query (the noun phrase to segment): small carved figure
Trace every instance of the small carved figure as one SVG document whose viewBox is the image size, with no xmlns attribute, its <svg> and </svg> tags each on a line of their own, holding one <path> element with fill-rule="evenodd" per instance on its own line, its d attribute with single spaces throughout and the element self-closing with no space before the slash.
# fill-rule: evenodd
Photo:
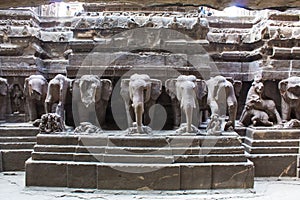
<svg viewBox="0 0 300 200">
<path fill-rule="evenodd" d="M 81 121 L 80 126 L 79 126 L 75 128 L 74 133 L 83 134 L 99 134 L 103 133 L 102 129 L 94 125 L 89 122 L 82 122 Z"/>
<path fill-rule="evenodd" d="M 12 107 L 12 111 L 15 113 L 19 113 L 21 111 L 21 107 L 24 99 L 23 93 L 19 85 L 18 84 L 14 84 L 11 91 Z"/>
<path fill-rule="evenodd" d="M 149 110 L 151 106 L 155 104 L 156 101 L 161 93 L 162 85 L 161 81 L 157 79 L 150 79 L 149 75 L 143 74 L 134 74 L 128 79 L 123 79 L 121 83 L 121 89 L 120 93 L 124 101 L 127 115 L 128 124 L 130 128 L 129 132 L 139 133 L 137 134 L 149 133 L 148 128 L 143 125 L 143 115 L 144 117 L 144 124 L 150 124 Z M 136 123 L 133 127 L 133 118 Z M 136 129 L 133 132 L 132 129 Z"/>
<path fill-rule="evenodd" d="M 29 115 L 29 120 L 32 121 L 39 118 L 44 114 L 45 114 L 45 109 L 44 105 L 47 93 L 48 83 L 46 79 L 41 75 L 31 75 L 31 76 L 25 79 L 24 89 L 24 93 L 26 101 L 28 111 Z"/>
<path fill-rule="evenodd" d="M 221 129 L 222 120 L 220 119 L 218 115 L 215 114 L 211 116 L 211 119 L 208 124 L 206 129 L 207 133 L 207 135 L 221 135 L 222 130 Z"/>
<path fill-rule="evenodd" d="M 61 120 L 61 117 L 55 113 L 53 113 L 43 114 L 40 120 L 39 127 L 40 132 L 43 133 L 51 133 L 62 132 L 64 129 L 63 124 Z"/>
<path fill-rule="evenodd" d="M 287 121 L 291 119 L 296 119 L 300 120 L 300 77 L 293 76 L 283 80 L 279 82 L 279 88 L 281 96 L 281 105 L 282 117 L 283 121 Z"/>
</svg>

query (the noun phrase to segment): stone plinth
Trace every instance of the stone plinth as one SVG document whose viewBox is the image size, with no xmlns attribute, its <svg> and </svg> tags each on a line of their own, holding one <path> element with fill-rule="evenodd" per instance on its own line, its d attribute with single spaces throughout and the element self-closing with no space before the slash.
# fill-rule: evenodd
<svg viewBox="0 0 300 200">
<path fill-rule="evenodd" d="M 98 135 L 40 134 L 37 137 L 37 143 L 30 159 L 26 161 L 26 186 L 52 186 L 107 189 L 159 190 L 207 189 L 228 188 L 253 188 L 254 169 L 253 164 L 245 157 L 244 150 L 236 133 L 231 133 L 221 136 L 178 136 L 172 135 L 175 131 L 165 131 L 161 133 L 154 133 L 152 136 L 148 135 L 126 135 L 122 132 L 115 131 Z"/>
<path fill-rule="evenodd" d="M 36 143 L 36 136 L 38 133 L 38 128 L 32 126 L 32 125 L 25 123 L 17 123 L 11 124 L 5 123 L 7 124 L 0 124 L 0 169 L 2 171 L 17 171 L 24 170 L 25 165 L 25 161 L 30 158 L 33 148 Z"/>
<path fill-rule="evenodd" d="M 247 153 L 247 157 L 254 163 L 255 167 L 255 176 L 260 177 L 268 177 L 272 176 L 281 177 L 283 176 L 294 177 L 297 175 L 297 168 L 299 168 L 299 163 L 298 159 L 299 153 L 299 147 L 300 129 L 289 129 L 255 128 L 248 128 L 246 134 L 245 140 L 243 144 Z"/>
</svg>

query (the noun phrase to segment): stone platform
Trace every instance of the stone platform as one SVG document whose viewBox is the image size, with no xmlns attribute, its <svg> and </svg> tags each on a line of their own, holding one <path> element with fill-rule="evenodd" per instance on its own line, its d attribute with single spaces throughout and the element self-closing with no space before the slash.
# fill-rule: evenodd
<svg viewBox="0 0 300 200">
<path fill-rule="evenodd" d="M 31 155 L 33 148 L 36 143 L 36 136 L 38 133 L 38 128 L 34 127 L 30 124 L 26 123 L 1 123 L 0 126 L 0 171 L 19 171 L 24 170 L 25 162 Z"/>
<path fill-rule="evenodd" d="M 176 136 L 171 134 L 175 131 L 163 131 L 150 135 L 141 136 L 133 135 L 127 136 L 122 132 L 112 132 L 99 135 L 41 134 L 37 135 L 37 143 L 34 148 L 31 158 L 26 161 L 26 186 L 40 186 L 82 188 L 113 189 L 154 190 L 175 190 L 198 189 L 243 188 L 252 188 L 254 180 L 254 170 L 253 163 L 247 159 L 244 152 L 244 148 L 235 132 L 227 133 L 222 136 Z"/>
<path fill-rule="evenodd" d="M 280 177 L 284 176 L 293 177 L 299 176 L 299 159 L 300 151 L 299 153 L 300 129 L 287 129 L 265 128 L 247 128 L 246 133 L 245 139 L 243 144 L 247 153 L 247 157 L 254 163 L 255 167 L 255 176 L 258 177 Z"/>
</svg>

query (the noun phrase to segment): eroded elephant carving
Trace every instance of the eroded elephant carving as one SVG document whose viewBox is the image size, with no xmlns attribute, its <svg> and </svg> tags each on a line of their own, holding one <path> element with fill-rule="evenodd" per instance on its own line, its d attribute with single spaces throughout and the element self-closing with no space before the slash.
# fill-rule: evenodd
<svg viewBox="0 0 300 200">
<path fill-rule="evenodd" d="M 47 93 L 48 83 L 46 79 L 41 75 L 31 75 L 31 76 L 25 79 L 24 89 L 24 93 L 26 100 L 27 107 L 29 115 L 29 120 L 32 121 L 41 118 L 42 114 L 45 114 L 45 108 L 44 104 L 46 97 Z"/>
<path fill-rule="evenodd" d="M 71 94 L 72 90 L 72 86 L 73 80 L 68 78 L 64 75 L 58 74 L 50 81 L 49 80 L 47 95 L 45 102 L 46 113 L 54 113 L 58 114 L 61 118 L 62 123 L 63 122 L 68 121 L 73 121 L 69 118 L 72 118 Z"/>
<path fill-rule="evenodd" d="M 292 119 L 300 119 L 300 77 L 296 77 L 294 76 L 283 80 L 279 82 L 279 88 L 281 96 L 281 101 L 282 119 L 285 121 Z"/>
<path fill-rule="evenodd" d="M 149 110 L 152 105 L 154 105 L 161 93 L 162 88 L 162 84 L 160 80 L 156 79 L 151 79 L 148 75 L 144 74 L 134 74 L 128 79 L 123 79 L 121 83 L 121 89 L 120 93 L 125 103 L 125 105 L 130 133 L 149 133 L 150 129 L 146 126 L 143 126 L 143 120 L 145 125 L 147 125 L 150 123 Z M 136 122 L 133 125 L 133 120 Z"/>
<path fill-rule="evenodd" d="M 75 124 L 79 125 L 82 122 L 90 122 L 98 126 L 103 126 L 104 122 L 105 122 L 106 110 L 108 103 L 110 97 L 112 92 L 112 82 L 108 79 L 101 79 L 95 75 L 83 75 L 82 77 L 76 80 L 73 85 L 73 97 L 72 102 L 73 112 Z"/>
<path fill-rule="evenodd" d="M 8 84 L 7 79 L 3 78 L 0 77 L 0 120 L 4 120 L 5 119 L 5 115 L 10 113 L 9 97 L 9 91 L 8 93 L 9 88 Z"/>
<path fill-rule="evenodd" d="M 190 133 L 193 132 L 198 132 L 198 129 L 192 125 L 193 110 L 197 108 L 199 109 L 199 102 L 203 101 L 203 99 L 207 93 L 207 89 L 205 81 L 198 79 L 193 75 L 185 76 L 187 75 L 181 75 L 176 79 L 168 79 L 165 83 L 166 88 L 167 92 L 170 96 L 172 101 L 172 105 L 174 113 L 175 122 L 175 126 L 179 125 L 181 121 L 181 109 L 185 113 L 186 119 L 186 123 L 183 127 L 182 124 L 177 131 L 181 133 L 186 132 Z"/>
<path fill-rule="evenodd" d="M 276 108 L 275 102 L 273 100 L 263 99 L 262 96 L 263 91 L 264 87 L 264 84 L 262 83 L 260 78 L 258 79 L 256 78 L 252 84 L 252 85 L 248 92 L 244 109 L 239 120 L 242 125 L 247 126 L 251 125 L 252 124 L 255 126 L 271 126 L 274 124 L 280 124 L 281 122 L 281 118 Z"/>
<path fill-rule="evenodd" d="M 213 77 L 206 81 L 206 82 L 208 89 L 207 102 L 210 108 L 211 112 L 211 116 L 217 116 L 222 117 L 226 116 L 227 110 L 228 108 L 228 111 L 229 119 L 225 126 L 224 131 L 232 129 L 236 128 L 235 127 L 235 121 L 237 113 L 237 101 L 233 84 L 224 77 L 222 76 L 215 76 L 217 77 Z"/>
</svg>

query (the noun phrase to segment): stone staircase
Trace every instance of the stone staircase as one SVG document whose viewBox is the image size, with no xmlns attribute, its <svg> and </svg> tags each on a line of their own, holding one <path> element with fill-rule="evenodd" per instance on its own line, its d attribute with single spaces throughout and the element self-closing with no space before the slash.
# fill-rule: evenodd
<svg viewBox="0 0 300 200">
<path fill-rule="evenodd" d="M 129 136 L 117 131 L 113 133 L 106 133 L 99 135 L 93 135 L 89 136 L 85 135 L 50 134 L 38 134 L 37 141 L 32 156 L 26 163 L 26 186 L 52 186 L 86 188 L 111 189 L 165 190 L 206 189 L 229 188 L 253 188 L 254 169 L 253 163 L 247 160 L 242 146 L 237 134 L 233 132 L 220 136 L 178 136 L 172 135 L 173 131 L 164 131 L 163 134 L 157 134 L 142 136 L 133 135 Z"/>
<path fill-rule="evenodd" d="M 6 123 L 0 125 L 0 171 L 19 171 L 24 170 L 25 162 L 31 155 L 33 148 L 36 143 L 36 136 L 38 133 L 38 129 L 28 124 L 24 123 L 4 124 Z"/>
<path fill-rule="evenodd" d="M 254 163 L 255 167 L 255 177 L 284 177 L 282 176 L 294 177 L 299 176 L 299 159 L 300 151 L 299 153 L 300 129 L 287 129 L 253 128 L 247 128 L 245 139 L 243 144 L 247 153 L 247 157 Z"/>
</svg>

